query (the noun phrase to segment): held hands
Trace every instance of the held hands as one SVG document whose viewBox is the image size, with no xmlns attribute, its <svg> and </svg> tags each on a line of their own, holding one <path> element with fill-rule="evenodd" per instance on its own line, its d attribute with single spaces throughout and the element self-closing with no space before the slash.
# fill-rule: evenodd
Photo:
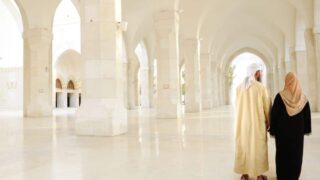
<svg viewBox="0 0 320 180">
<path fill-rule="evenodd" d="M 270 129 L 270 123 L 271 122 L 267 121 L 265 123 L 266 126 L 266 130 L 269 131 Z"/>
</svg>

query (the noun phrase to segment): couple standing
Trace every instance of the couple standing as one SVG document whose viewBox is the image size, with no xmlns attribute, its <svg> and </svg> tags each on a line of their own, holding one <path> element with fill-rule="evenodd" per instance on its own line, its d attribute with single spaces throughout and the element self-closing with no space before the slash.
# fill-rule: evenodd
<svg viewBox="0 0 320 180">
<path fill-rule="evenodd" d="M 256 64 L 251 64 L 247 70 L 247 76 L 243 83 L 237 88 L 236 95 L 236 142 L 235 165 L 234 169 L 237 174 L 242 174 L 241 180 L 248 180 L 249 176 L 257 177 L 258 180 L 265 180 L 268 178 L 262 174 L 269 170 L 268 157 L 267 132 L 269 129 L 271 136 L 275 136 L 276 144 L 276 171 L 278 180 L 298 180 L 300 175 L 303 155 L 303 148 L 304 134 L 311 134 L 311 118 L 310 107 L 307 99 L 302 91 L 298 80 L 294 73 L 288 73 L 286 77 L 284 90 L 277 94 L 272 107 L 267 90 L 261 83 L 262 71 L 261 67 Z"/>
</svg>

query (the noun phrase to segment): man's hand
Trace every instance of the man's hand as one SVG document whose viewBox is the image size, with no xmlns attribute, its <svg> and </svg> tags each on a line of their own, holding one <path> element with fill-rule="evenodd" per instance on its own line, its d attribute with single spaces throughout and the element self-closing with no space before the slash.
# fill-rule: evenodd
<svg viewBox="0 0 320 180">
<path fill-rule="evenodd" d="M 266 130 L 269 131 L 270 127 L 270 122 L 268 121 L 265 122 L 266 128 Z"/>
</svg>

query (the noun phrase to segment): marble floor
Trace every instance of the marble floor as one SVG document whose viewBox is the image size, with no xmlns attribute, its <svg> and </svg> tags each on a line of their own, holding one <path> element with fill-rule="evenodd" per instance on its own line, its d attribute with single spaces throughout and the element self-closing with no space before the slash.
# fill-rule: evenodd
<svg viewBox="0 0 320 180">
<path fill-rule="evenodd" d="M 188 114 L 180 119 L 155 119 L 152 110 L 143 112 L 135 111 L 129 111 L 129 132 L 125 135 L 113 137 L 87 137 L 74 135 L 74 110 L 68 112 L 56 111 L 53 118 L 23 118 L 16 116 L 12 113 L 0 113 L 0 179 L 17 180 L 21 179 L 30 180 L 48 180 L 52 179 L 63 180 L 122 180 L 126 179 L 137 180 L 236 180 L 240 177 L 233 172 L 234 149 L 233 132 L 234 121 L 229 107 L 223 107 L 195 114 Z M 320 114 L 313 114 L 313 135 L 305 138 L 305 154 L 301 180 L 319 180 L 320 164 Z M 274 157 L 275 151 L 274 139 L 269 139 L 269 154 L 270 170 L 266 174 L 271 180 L 275 180 L 275 172 Z"/>
</svg>

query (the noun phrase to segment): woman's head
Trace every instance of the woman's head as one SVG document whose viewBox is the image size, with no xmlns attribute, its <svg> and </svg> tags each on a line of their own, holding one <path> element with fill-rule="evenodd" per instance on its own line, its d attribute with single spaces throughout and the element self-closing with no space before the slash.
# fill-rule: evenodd
<svg viewBox="0 0 320 180">
<path fill-rule="evenodd" d="M 283 89 L 291 91 L 291 93 L 301 93 L 301 89 L 300 84 L 295 73 L 291 72 L 290 72 L 286 75 L 285 82 L 285 88 Z"/>
</svg>

